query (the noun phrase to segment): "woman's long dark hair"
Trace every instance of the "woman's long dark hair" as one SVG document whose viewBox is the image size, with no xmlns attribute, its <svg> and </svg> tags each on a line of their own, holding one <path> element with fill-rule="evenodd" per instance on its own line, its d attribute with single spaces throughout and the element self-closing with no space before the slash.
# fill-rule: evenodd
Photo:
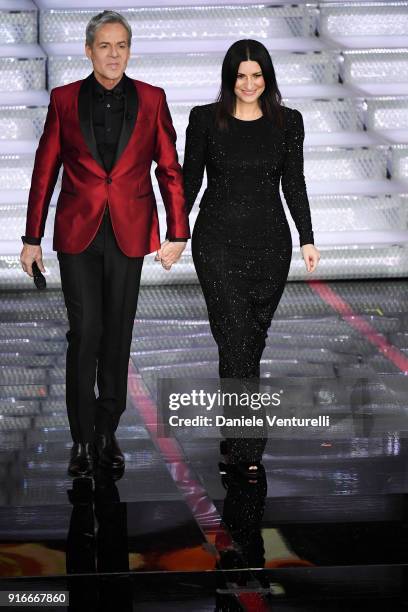
<svg viewBox="0 0 408 612">
<path fill-rule="evenodd" d="M 216 102 L 216 125 L 222 130 L 228 128 L 228 118 L 235 113 L 236 96 L 234 92 L 240 62 L 250 60 L 256 62 L 260 65 L 265 83 L 265 89 L 259 98 L 260 106 L 263 113 L 268 119 L 275 121 L 279 127 L 283 127 L 282 97 L 277 84 L 275 72 L 271 57 L 265 46 L 256 40 L 244 39 L 236 42 L 229 48 L 223 60 L 221 86 Z"/>
</svg>

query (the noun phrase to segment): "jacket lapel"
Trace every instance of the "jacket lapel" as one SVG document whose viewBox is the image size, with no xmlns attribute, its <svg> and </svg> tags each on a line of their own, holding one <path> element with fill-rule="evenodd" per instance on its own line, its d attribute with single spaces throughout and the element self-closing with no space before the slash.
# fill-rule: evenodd
<svg viewBox="0 0 408 612">
<path fill-rule="evenodd" d="M 92 115 L 92 74 L 85 78 L 80 87 L 78 98 L 78 110 L 80 126 L 83 136 L 87 145 L 90 150 L 93 157 L 105 172 L 104 164 L 97 147 L 95 136 L 93 128 Z"/>
<path fill-rule="evenodd" d="M 137 91 L 133 81 L 125 74 L 125 81 L 124 85 L 125 97 L 125 101 L 124 118 L 114 161 L 114 166 L 118 163 L 119 159 L 124 151 L 131 137 L 136 121 L 139 107 Z"/>
<path fill-rule="evenodd" d="M 92 73 L 83 80 L 79 90 L 78 99 L 78 112 L 81 131 L 88 147 L 93 157 L 106 173 L 103 161 L 99 153 L 93 128 L 92 113 L 92 81 L 93 75 Z M 125 91 L 125 101 L 124 118 L 117 148 L 113 167 L 115 166 L 129 141 L 136 123 L 139 105 L 136 87 L 131 79 L 125 73 L 124 93 Z"/>
</svg>

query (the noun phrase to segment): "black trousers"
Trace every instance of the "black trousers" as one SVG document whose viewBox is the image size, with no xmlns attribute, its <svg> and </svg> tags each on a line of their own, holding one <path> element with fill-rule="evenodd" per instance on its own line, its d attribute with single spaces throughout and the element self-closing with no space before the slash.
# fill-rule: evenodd
<svg viewBox="0 0 408 612">
<path fill-rule="evenodd" d="M 194 226 L 191 249 L 194 264 L 207 306 L 210 327 L 219 350 L 219 374 L 221 378 L 248 378 L 260 376 L 260 362 L 265 347 L 268 330 L 283 293 L 288 277 L 292 255 L 292 243 L 289 229 L 283 237 L 275 236 L 269 243 L 256 245 L 248 243 L 230 245 L 223 240 L 221 224 L 214 230 L 217 223 L 211 215 L 200 211 Z"/>
<path fill-rule="evenodd" d="M 115 431 L 126 406 L 128 367 L 133 326 L 137 305 L 143 257 L 128 257 L 119 248 L 113 231 L 108 207 L 95 237 L 85 250 L 77 254 L 57 252 L 60 270 L 62 288 L 69 322 L 69 329 L 66 335 L 68 342 L 66 358 L 66 402 L 71 434 L 74 442 L 88 442 L 94 439 L 95 432 L 101 433 L 107 430 Z M 94 394 L 97 381 L 98 397 Z"/>
<path fill-rule="evenodd" d="M 250 394 L 259 392 L 260 366 L 269 328 L 282 296 L 288 277 L 292 255 L 292 244 L 290 231 L 271 237 L 270 241 L 254 244 L 253 240 L 245 242 L 245 228 L 241 229 L 242 242 L 234 239 L 234 244 L 228 244 L 223 237 L 229 234 L 228 228 L 209 213 L 200 211 L 194 226 L 192 241 L 192 254 L 197 274 L 207 306 L 210 328 L 218 347 L 219 359 L 219 374 L 223 392 L 246 392 Z M 234 463 L 260 461 L 267 441 L 267 427 L 235 427 L 223 426 L 219 431 L 227 439 L 229 462 Z M 230 410 L 224 408 L 224 416 L 234 417 L 234 407 Z M 241 407 L 238 414 L 251 417 L 252 410 L 245 411 Z M 256 414 L 261 417 L 261 410 Z"/>
</svg>

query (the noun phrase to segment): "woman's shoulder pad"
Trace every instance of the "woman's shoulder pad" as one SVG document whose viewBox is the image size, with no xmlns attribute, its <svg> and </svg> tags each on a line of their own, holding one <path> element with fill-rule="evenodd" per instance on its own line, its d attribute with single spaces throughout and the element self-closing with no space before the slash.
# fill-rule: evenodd
<svg viewBox="0 0 408 612">
<path fill-rule="evenodd" d="M 203 116 L 210 115 L 214 113 L 215 111 L 216 103 L 211 103 L 207 104 L 194 106 L 190 111 L 196 113 L 194 114 L 199 114 Z"/>
<path fill-rule="evenodd" d="M 284 109 L 285 116 L 290 120 L 290 119 L 295 120 L 302 116 L 300 111 L 298 109 L 284 106 L 281 107 Z"/>
</svg>

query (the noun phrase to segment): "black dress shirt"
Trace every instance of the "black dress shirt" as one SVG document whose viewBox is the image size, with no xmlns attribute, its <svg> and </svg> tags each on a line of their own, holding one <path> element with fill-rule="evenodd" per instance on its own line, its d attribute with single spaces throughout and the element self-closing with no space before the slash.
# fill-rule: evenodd
<svg viewBox="0 0 408 612">
<path fill-rule="evenodd" d="M 93 75 L 92 84 L 92 120 L 94 133 L 98 150 L 104 164 L 105 169 L 109 174 L 113 167 L 118 143 L 123 123 L 125 106 L 124 89 L 124 75 L 113 89 L 106 89 Z"/>
<path fill-rule="evenodd" d="M 110 89 L 105 88 L 96 78 L 92 72 L 92 123 L 97 147 L 107 173 L 111 172 L 114 164 L 118 143 L 122 128 L 125 110 L 125 79 L 124 75 L 114 88 Z M 21 236 L 23 243 L 39 245 L 42 239 L 28 236 Z M 174 239 L 168 239 L 172 242 L 186 241 L 188 238 L 176 238 Z"/>
</svg>

